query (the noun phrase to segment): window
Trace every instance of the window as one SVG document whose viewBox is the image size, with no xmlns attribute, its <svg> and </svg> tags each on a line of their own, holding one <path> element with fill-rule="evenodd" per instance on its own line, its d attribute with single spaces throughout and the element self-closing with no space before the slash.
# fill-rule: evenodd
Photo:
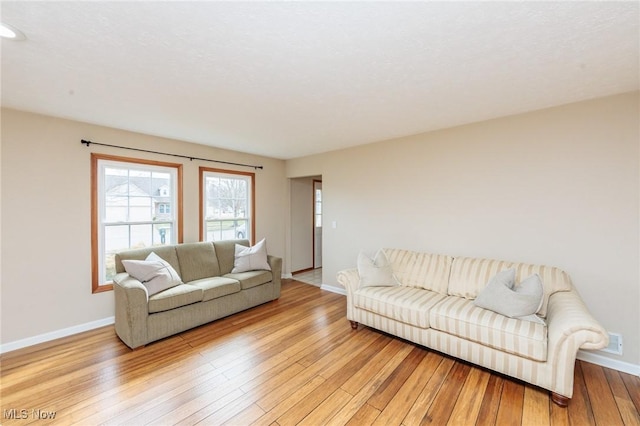
<svg viewBox="0 0 640 426">
<path fill-rule="evenodd" d="M 315 227 L 322 227 L 322 188 L 316 188 L 315 191 L 314 217 Z M 318 183 L 314 182 L 314 186 Z"/>
<path fill-rule="evenodd" d="M 96 154 L 92 154 L 92 289 L 94 293 L 112 289 L 112 280 L 115 275 L 115 253 L 126 249 L 178 243 L 182 241 L 182 165 L 169 163 Z"/>
<path fill-rule="evenodd" d="M 201 211 L 200 240 L 205 241 L 214 241 L 234 239 L 247 239 L 252 242 L 254 234 L 254 173 L 222 170 L 200 167 L 200 199 Z"/>
</svg>

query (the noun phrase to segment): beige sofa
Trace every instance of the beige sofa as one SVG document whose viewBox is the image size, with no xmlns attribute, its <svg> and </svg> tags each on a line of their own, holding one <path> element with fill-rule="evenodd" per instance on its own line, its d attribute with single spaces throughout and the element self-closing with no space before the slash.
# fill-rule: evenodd
<svg viewBox="0 0 640 426">
<path fill-rule="evenodd" d="M 114 280 L 115 306 L 115 332 L 128 347 L 136 348 L 183 331 L 276 299 L 280 297 L 282 260 L 273 256 L 266 257 L 272 271 L 264 270 L 231 273 L 235 257 L 235 244 L 250 246 L 246 239 L 216 242 L 203 242 L 153 247 L 121 252 L 116 255 L 116 276 Z M 183 283 L 150 296 L 145 285 L 125 272 L 122 260 L 144 260 L 152 251 L 170 264 L 179 275 Z"/>
<path fill-rule="evenodd" d="M 338 281 L 345 287 L 347 295 L 347 317 L 355 330 L 359 323 L 549 390 L 554 402 L 565 407 L 573 394 L 574 366 L 578 349 L 600 349 L 608 345 L 608 335 L 598 322 L 591 316 L 573 285 L 567 273 L 555 267 L 476 258 L 467 258 L 415 252 L 399 249 L 382 249 L 400 285 L 388 286 L 361 286 L 358 268 L 338 272 Z M 514 267 L 518 281 L 537 273 L 542 279 L 544 295 L 536 316 L 541 321 L 530 321 L 507 317 L 475 305 L 474 300 L 496 273 Z"/>
</svg>

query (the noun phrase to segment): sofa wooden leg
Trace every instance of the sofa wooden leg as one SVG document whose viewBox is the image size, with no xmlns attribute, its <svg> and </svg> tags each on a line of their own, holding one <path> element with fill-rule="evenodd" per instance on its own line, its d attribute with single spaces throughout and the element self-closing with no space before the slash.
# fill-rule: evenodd
<svg viewBox="0 0 640 426">
<path fill-rule="evenodd" d="M 350 319 L 351 328 L 355 330 L 358 328 L 359 323 L 355 321 L 351 321 Z"/>
<path fill-rule="evenodd" d="M 566 397 L 567 396 L 560 395 L 554 392 L 551 392 L 551 398 L 554 403 L 561 407 L 567 407 L 569 402 L 570 398 Z"/>
</svg>

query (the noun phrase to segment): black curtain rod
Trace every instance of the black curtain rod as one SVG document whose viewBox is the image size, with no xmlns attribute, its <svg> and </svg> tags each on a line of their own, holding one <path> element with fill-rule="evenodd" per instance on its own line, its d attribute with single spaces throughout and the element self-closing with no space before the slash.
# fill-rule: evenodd
<svg viewBox="0 0 640 426">
<path fill-rule="evenodd" d="M 222 161 L 183 155 L 162 152 L 128 147 L 108 144 L 94 142 L 82 139 L 81 143 L 89 147 L 90 144 L 109 147 L 124 149 L 142 152 L 157 154 L 176 157 L 180 158 L 189 159 L 190 161 L 197 160 L 205 161 L 237 166 L 248 167 L 256 169 L 263 169 L 263 166 L 254 165 L 238 163 Z"/>
</svg>

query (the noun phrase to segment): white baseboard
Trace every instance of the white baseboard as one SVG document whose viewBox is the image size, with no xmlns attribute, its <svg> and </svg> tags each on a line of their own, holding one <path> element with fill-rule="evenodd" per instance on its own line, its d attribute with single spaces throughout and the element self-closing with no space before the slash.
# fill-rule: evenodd
<svg viewBox="0 0 640 426">
<path fill-rule="evenodd" d="M 105 326 L 114 324 L 115 320 L 115 317 L 109 317 L 103 319 L 90 322 L 43 334 L 15 341 L 0 345 L 0 354 L 20 349 L 42 343 L 65 337 Z"/>
<path fill-rule="evenodd" d="M 344 288 L 340 287 L 333 286 L 324 284 L 323 283 L 320 287 L 321 289 L 346 296 L 346 291 Z"/>
<path fill-rule="evenodd" d="M 637 376 L 640 376 L 640 365 L 625 362 L 613 359 L 599 354 L 595 351 L 587 351 L 579 350 L 577 356 L 578 359 L 594 364 L 626 373 Z"/>
<path fill-rule="evenodd" d="M 290 273 L 283 273 L 282 275 L 281 273 L 281 278 L 284 279 L 292 279 L 293 277 L 294 276 Z"/>
</svg>

